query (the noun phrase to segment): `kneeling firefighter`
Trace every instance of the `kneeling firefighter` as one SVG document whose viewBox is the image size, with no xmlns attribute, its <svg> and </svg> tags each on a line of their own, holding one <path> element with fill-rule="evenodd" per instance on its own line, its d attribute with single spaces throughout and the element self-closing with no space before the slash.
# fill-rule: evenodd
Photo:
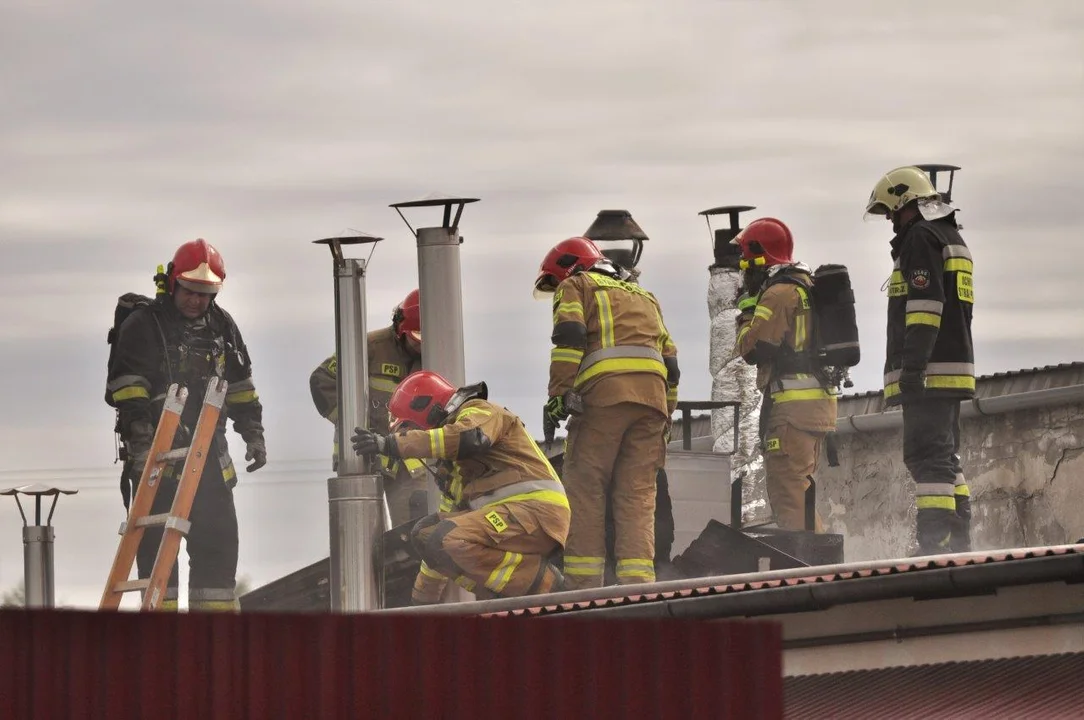
<svg viewBox="0 0 1084 720">
<path fill-rule="evenodd" d="M 546 593 L 559 590 L 563 577 L 548 559 L 565 545 L 570 519 L 569 503 L 557 474 L 518 416 L 488 401 L 485 382 L 457 389 L 439 374 L 422 370 L 407 377 L 397 387 L 388 405 L 395 434 L 383 435 L 358 427 L 351 441 L 358 455 L 381 454 L 391 457 L 439 460 L 437 478 L 443 496 L 439 512 L 421 519 L 414 527 L 412 541 L 423 561 L 411 596 L 414 605 L 438 603 L 449 578 L 481 599 Z"/>
<path fill-rule="evenodd" d="M 760 420 L 768 499 L 780 529 L 806 530 L 805 495 L 818 462 L 824 437 L 835 429 L 837 410 L 835 393 L 817 358 L 815 317 L 811 301 L 813 282 L 810 268 L 792 259 L 793 239 L 789 228 L 777 219 L 765 218 L 753 221 L 731 241 L 741 247 L 746 295 L 739 300 L 738 330 L 735 353 L 757 368 L 757 385 L 764 397 Z M 814 520 L 816 533 L 825 531 L 818 514 Z"/>
</svg>

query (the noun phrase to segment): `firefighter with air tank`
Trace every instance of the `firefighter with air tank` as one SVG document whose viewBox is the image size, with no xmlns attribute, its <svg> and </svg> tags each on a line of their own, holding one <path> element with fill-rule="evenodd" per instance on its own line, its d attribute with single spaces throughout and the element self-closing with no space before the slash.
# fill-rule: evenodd
<svg viewBox="0 0 1084 720">
<path fill-rule="evenodd" d="M 844 368 L 858 362 L 857 333 L 848 279 L 844 290 L 833 297 L 830 293 L 847 271 L 841 266 L 818 267 L 816 287 L 811 269 L 793 258 L 793 236 L 787 225 L 774 218 L 761 218 L 751 223 L 731 241 L 742 249 L 740 266 L 744 271 L 744 294 L 739 300 L 738 328 L 735 354 L 757 367 L 757 385 L 763 394 L 760 424 L 768 499 L 780 529 L 825 532 L 819 514 L 813 513 L 813 527 L 807 527 L 806 493 L 817 467 L 824 439 L 835 429 L 837 412 L 835 371 L 826 366 L 837 361 Z M 853 353 L 842 360 L 821 354 L 825 347 L 840 339 L 838 327 L 827 327 L 829 317 L 835 322 L 848 319 L 853 338 Z M 851 302 L 849 315 L 841 308 L 827 307 L 833 299 Z"/>
</svg>

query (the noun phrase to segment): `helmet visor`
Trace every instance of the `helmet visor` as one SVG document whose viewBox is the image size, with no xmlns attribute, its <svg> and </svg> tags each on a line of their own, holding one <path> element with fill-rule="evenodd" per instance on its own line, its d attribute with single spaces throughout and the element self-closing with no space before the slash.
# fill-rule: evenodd
<svg viewBox="0 0 1084 720">
<path fill-rule="evenodd" d="M 180 286 L 191 292 L 202 294 L 216 295 L 221 288 L 221 282 L 216 283 L 212 282 L 195 281 L 179 276 L 176 279 L 176 283 Z"/>
<path fill-rule="evenodd" d="M 873 201 L 868 205 L 863 217 L 864 222 L 883 221 L 889 216 L 889 208 L 883 203 L 879 201 Z"/>
<path fill-rule="evenodd" d="M 534 284 L 533 297 L 537 300 L 551 300 L 552 293 L 555 291 L 558 284 L 556 279 L 552 274 L 544 272 L 540 272 Z"/>
</svg>

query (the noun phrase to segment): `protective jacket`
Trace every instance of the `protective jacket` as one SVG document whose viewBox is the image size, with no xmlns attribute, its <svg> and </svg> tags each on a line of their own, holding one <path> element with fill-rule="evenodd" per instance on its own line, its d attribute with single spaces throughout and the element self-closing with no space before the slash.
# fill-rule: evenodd
<svg viewBox="0 0 1084 720">
<path fill-rule="evenodd" d="M 562 281 L 554 292 L 552 344 L 548 393 L 550 397 L 562 396 L 569 390 L 577 390 L 587 405 L 605 406 L 631 402 L 655 408 L 669 416 L 676 407 L 679 376 L 677 349 L 664 323 L 660 306 L 655 296 L 638 285 L 617 279 L 601 272 L 589 271 L 575 274 Z"/>
<path fill-rule="evenodd" d="M 837 409 L 834 391 L 817 365 L 813 353 L 815 346 L 814 315 L 810 300 L 811 276 L 803 265 L 777 266 L 759 293 L 753 314 L 740 317 L 735 350 L 746 362 L 757 366 L 757 387 L 770 399 L 772 421 L 784 421 L 800 429 L 815 432 L 827 432 L 835 429 Z"/>
<path fill-rule="evenodd" d="M 471 511 L 502 505 L 531 504 L 534 511 L 529 517 L 538 518 L 539 528 L 526 528 L 528 532 L 539 529 L 563 547 L 567 536 L 569 519 L 569 506 L 563 485 L 551 464 L 519 418 L 507 410 L 484 399 L 475 398 L 465 402 L 439 427 L 429 430 L 407 430 L 388 437 L 395 447 L 388 450 L 390 455 L 406 458 L 429 458 L 439 460 L 442 468 L 437 474 L 443 497 L 440 511 L 445 512 Z M 444 583 L 446 578 L 423 563 L 419 579 L 422 584 Z M 418 593 L 424 595 L 439 594 L 439 588 L 430 587 Z"/>
<path fill-rule="evenodd" d="M 965 398 L 972 397 L 975 391 L 974 358 L 971 328 L 974 298 L 972 257 L 958 230 L 954 214 L 931 222 L 919 217 L 891 241 L 893 269 L 888 290 L 887 346 L 884 380 L 884 395 L 888 405 L 898 404 L 900 400 L 899 380 L 902 371 L 924 371 L 926 391 L 929 396 Z"/>
<path fill-rule="evenodd" d="M 421 368 L 421 359 L 409 353 L 395 335 L 393 328 L 389 326 L 369 332 L 367 336 L 367 351 L 369 370 L 369 399 L 368 428 L 374 432 L 386 434 L 389 428 L 388 403 L 399 382 L 408 375 Z M 314 404 L 321 415 L 333 423 L 338 422 L 337 391 L 337 358 L 333 354 L 310 374 L 310 389 Z"/>
<path fill-rule="evenodd" d="M 388 403 L 399 382 L 410 374 L 421 368 L 421 358 L 409 353 L 396 336 L 393 326 L 369 331 L 367 338 L 367 353 L 369 369 L 369 397 L 368 428 L 376 433 L 385 434 L 389 431 Z M 338 425 L 337 388 L 337 358 L 333 354 L 317 367 L 310 375 L 310 389 L 314 405 L 320 414 L 334 424 Z M 404 463 L 405 469 L 413 476 L 424 475 L 424 466 L 419 462 L 411 460 Z M 381 455 L 379 459 L 382 468 L 392 475 L 396 475 L 398 468 L 396 463 Z M 338 453 L 337 433 L 333 446 L 333 464 L 337 463 Z"/>
<path fill-rule="evenodd" d="M 174 307 L 171 295 L 161 295 L 151 304 L 134 310 L 120 327 L 113 362 L 108 372 L 107 390 L 119 412 L 119 431 L 123 440 L 131 442 L 133 423 L 157 424 L 169 385 L 175 383 L 188 387 L 189 395 L 173 447 L 187 447 L 199 415 L 207 382 L 212 377 L 223 377 L 228 383 L 226 405 L 221 415 L 214 441 L 223 478 L 231 486 L 236 483 L 236 473 L 229 456 L 225 433 L 227 419 L 233 419 L 234 429 L 247 442 L 263 439 L 262 408 L 251 375 L 251 361 L 239 329 L 229 314 L 214 302 L 198 320 L 188 320 Z"/>
</svg>

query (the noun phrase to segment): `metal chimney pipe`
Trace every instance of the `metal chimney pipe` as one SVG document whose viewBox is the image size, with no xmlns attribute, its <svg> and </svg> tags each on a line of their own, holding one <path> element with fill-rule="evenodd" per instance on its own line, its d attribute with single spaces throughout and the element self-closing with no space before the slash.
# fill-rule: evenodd
<svg viewBox="0 0 1084 720">
<path fill-rule="evenodd" d="M 419 276 L 419 299 L 421 307 L 422 363 L 424 369 L 438 373 L 459 388 L 466 384 L 461 271 L 459 249 L 462 239 L 458 232 L 458 224 L 465 204 L 477 202 L 478 198 L 463 198 L 434 194 L 425 199 L 392 204 L 417 240 Z M 443 207 L 442 226 L 414 229 L 403 215 L 401 208 Z M 460 602 L 472 600 L 473 595 L 450 583 L 442 602 Z M 437 513 L 442 495 L 435 483 L 428 483 L 427 503 L 429 513 Z M 457 207 L 453 218 L 452 205 Z"/>
<path fill-rule="evenodd" d="M 465 204 L 477 202 L 477 198 L 460 198 L 441 195 L 433 195 L 425 199 L 392 204 L 416 238 L 418 251 L 419 283 L 419 298 L 421 307 L 422 365 L 426 369 L 440 374 L 457 388 L 466 384 L 460 255 L 459 246 L 463 241 L 458 232 L 458 222 Z M 401 208 L 432 207 L 443 207 L 442 226 L 413 229 L 402 214 Z M 440 502 L 440 492 L 435 483 L 428 486 L 428 509 L 431 514 L 437 512 Z M 459 205 L 453 219 L 451 213 L 452 205 Z"/>
<path fill-rule="evenodd" d="M 72 495 L 79 491 L 36 484 L 17 487 L 2 491 L 0 495 L 14 496 L 24 523 L 23 531 L 24 555 L 24 604 L 26 608 L 51 608 L 55 606 L 54 547 L 54 528 L 50 525 L 60 494 Z M 35 523 L 30 525 L 19 498 L 20 494 L 35 497 Z M 46 520 L 42 524 L 42 497 L 53 496 L 53 501 Z"/>
<path fill-rule="evenodd" d="M 350 440 L 355 427 L 367 427 L 369 404 L 365 287 L 366 260 L 343 258 L 342 245 L 377 243 L 383 238 L 363 235 L 313 241 L 330 247 L 334 263 L 335 321 L 335 343 L 337 363 L 338 419 L 337 427 L 338 455 L 337 475 L 328 479 L 331 611 L 349 613 L 380 609 L 384 605 L 383 574 L 377 555 L 380 540 L 386 528 L 384 495 L 381 475 L 370 473 L 367 459 L 354 454 Z"/>
</svg>

